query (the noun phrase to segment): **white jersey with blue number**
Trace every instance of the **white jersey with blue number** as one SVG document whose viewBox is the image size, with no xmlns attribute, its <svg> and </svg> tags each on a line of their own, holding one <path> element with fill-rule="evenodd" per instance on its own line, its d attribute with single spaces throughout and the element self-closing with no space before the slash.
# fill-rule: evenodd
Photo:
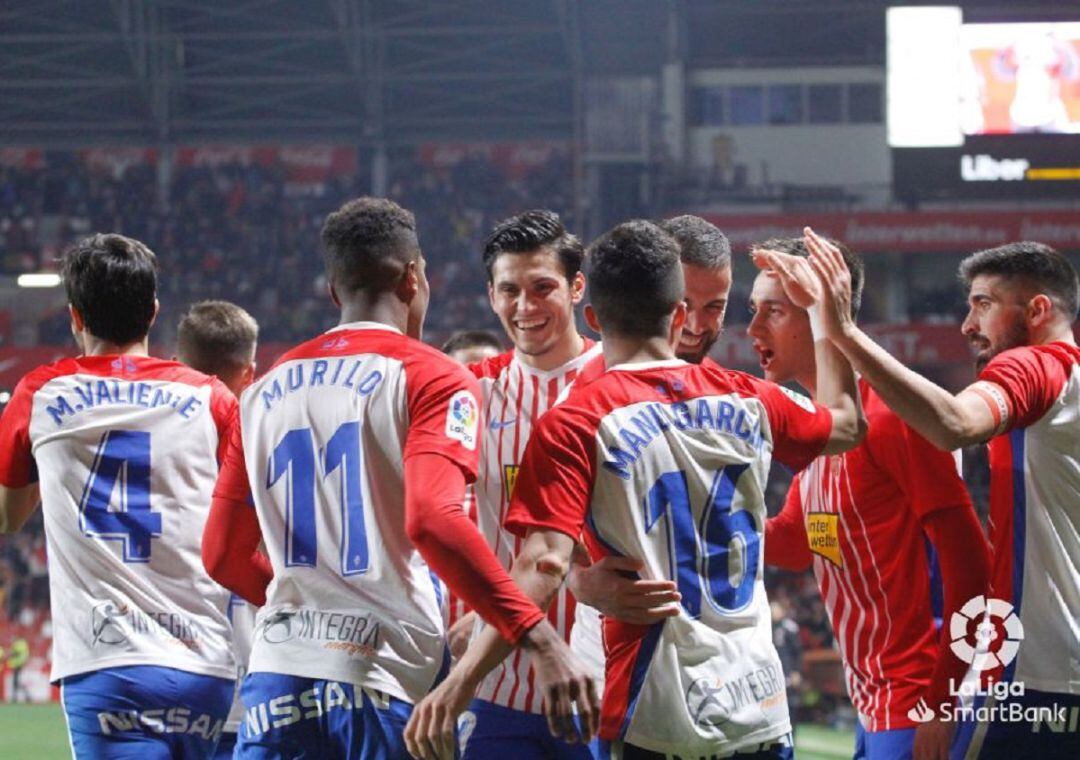
<svg viewBox="0 0 1080 760">
<path fill-rule="evenodd" d="M 229 593 L 208 577 L 201 559 L 201 541 L 217 473 L 219 443 L 237 405 L 221 382 L 174 362 L 132 355 L 70 358 L 35 370 L 19 384 L 0 424 L 0 483 L 16 489 L 39 480 L 46 533 L 54 639 L 52 679 L 58 679 L 104 668 L 134 665 L 156 665 L 231 679 L 236 675 L 226 611 Z"/>
</svg>

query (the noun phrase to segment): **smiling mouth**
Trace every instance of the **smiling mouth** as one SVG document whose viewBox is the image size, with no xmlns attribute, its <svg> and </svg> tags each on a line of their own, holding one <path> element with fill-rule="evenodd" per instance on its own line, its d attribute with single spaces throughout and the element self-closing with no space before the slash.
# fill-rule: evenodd
<svg viewBox="0 0 1080 760">
<path fill-rule="evenodd" d="M 538 331 L 547 326 L 549 320 L 545 319 L 536 319 L 532 320 L 518 320 L 514 322 L 514 325 L 519 331 L 528 333 Z"/>
<path fill-rule="evenodd" d="M 681 345 L 690 348 L 696 348 L 700 346 L 704 339 L 704 335 L 690 335 L 685 332 L 684 331 L 679 341 Z"/>
</svg>

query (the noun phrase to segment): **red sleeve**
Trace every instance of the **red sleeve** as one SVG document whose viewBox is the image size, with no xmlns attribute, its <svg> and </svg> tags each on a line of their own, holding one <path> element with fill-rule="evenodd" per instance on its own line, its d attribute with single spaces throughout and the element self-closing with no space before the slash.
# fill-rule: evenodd
<svg viewBox="0 0 1080 760">
<path fill-rule="evenodd" d="M 984 535 L 972 508 L 968 507 L 939 511 L 922 518 L 921 525 L 935 547 L 941 571 L 944 595 L 943 619 L 947 624 L 954 612 L 958 610 L 971 598 L 988 593 L 990 570 L 989 551 Z M 948 692 L 950 679 L 959 682 L 964 676 L 968 664 L 952 653 L 950 638 L 943 630 L 940 640 L 936 666 L 925 696 L 931 707 L 953 702 Z"/>
<path fill-rule="evenodd" d="M 560 407 L 555 407 L 541 418 L 527 444 L 503 527 L 517 535 L 524 536 L 532 529 L 555 530 L 579 540 L 590 503 L 594 476 L 595 447 L 590 445 L 592 438 L 586 431 L 577 428 Z"/>
<path fill-rule="evenodd" d="M 796 572 L 802 572 L 810 567 L 812 560 L 802 510 L 799 480 L 797 476 L 792 482 L 788 490 L 783 507 L 780 513 L 766 521 L 765 534 L 765 564 Z"/>
<path fill-rule="evenodd" d="M 219 467 L 223 464 L 229 443 L 229 432 L 234 422 L 238 417 L 238 404 L 236 398 L 228 388 L 215 377 L 212 384 L 210 406 L 212 415 L 218 434 L 219 442 L 217 452 L 217 459 Z"/>
<path fill-rule="evenodd" d="M 875 414 L 870 419 L 870 428 L 865 440 L 871 454 L 876 462 L 885 469 L 904 494 L 917 517 L 921 519 L 936 511 L 959 507 L 973 510 L 972 502 L 961 476 L 958 454 L 939 450 L 891 412 L 886 414 Z"/>
<path fill-rule="evenodd" d="M 829 410 L 815 403 L 807 397 L 770 382 L 758 381 L 755 391 L 765 406 L 768 414 L 774 450 L 773 456 L 776 460 L 797 472 L 803 469 L 820 454 L 828 440 L 832 430 L 832 416 Z"/>
<path fill-rule="evenodd" d="M 482 428 L 479 384 L 462 366 L 440 354 L 430 359 L 412 363 L 407 370 L 407 382 L 409 425 L 403 456 L 406 466 L 410 457 L 421 454 L 438 454 L 457 464 L 465 475 L 468 482 L 475 481 L 478 469 L 478 439 Z M 461 494 L 457 494 L 457 501 L 460 506 Z"/>
<path fill-rule="evenodd" d="M 41 383 L 33 380 L 31 376 L 27 376 L 16 385 L 12 397 L 0 418 L 0 484 L 10 488 L 22 488 L 38 480 L 36 465 L 32 455 L 29 429 L 34 393 Z"/>
<path fill-rule="evenodd" d="M 1010 417 L 1007 428 L 1003 432 L 1029 426 L 1044 416 L 1060 395 L 1069 374 L 1061 358 L 1043 347 L 1028 346 L 1006 351 L 993 358 L 980 374 L 979 379 L 997 384 L 1003 389 L 1010 407 Z"/>
<path fill-rule="evenodd" d="M 508 641 L 514 645 L 525 632 L 545 617 L 544 613 L 522 592 L 499 562 L 482 536 L 462 510 L 462 500 L 465 489 L 465 475 L 457 464 L 441 455 L 426 453 L 413 456 L 405 460 L 405 514 L 407 535 L 432 569 L 457 596 L 461 598 Z"/>
<path fill-rule="evenodd" d="M 235 412 L 228 427 L 221 436 L 219 451 L 224 447 L 224 454 L 219 456 L 220 467 L 213 495 L 215 499 L 221 499 L 242 504 L 252 505 L 251 488 L 245 461 L 242 440 L 240 415 Z"/>
</svg>

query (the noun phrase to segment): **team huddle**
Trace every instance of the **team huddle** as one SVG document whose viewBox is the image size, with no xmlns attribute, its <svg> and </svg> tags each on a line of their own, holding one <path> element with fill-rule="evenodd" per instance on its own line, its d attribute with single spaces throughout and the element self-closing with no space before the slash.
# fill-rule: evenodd
<svg viewBox="0 0 1080 760">
<path fill-rule="evenodd" d="M 81 758 L 623 758 L 794 758 L 784 671 L 774 643 L 763 568 L 813 569 L 838 644 L 858 724 L 857 758 L 1080 758 L 1080 353 L 1072 333 L 1080 296 L 1076 272 L 1062 254 L 1040 243 L 1014 243 L 974 253 L 960 265 L 970 309 L 961 329 L 976 351 L 977 380 L 955 396 L 898 362 L 856 326 L 864 275 L 858 255 L 815 232 L 754 244 L 750 334 L 764 377 L 728 370 L 708 357 L 721 334 L 732 283 L 731 247 L 720 230 L 697 216 L 623 222 L 586 247 L 549 211 L 528 211 L 496 225 L 482 251 L 491 305 L 513 347 L 508 351 L 458 340 L 441 352 L 420 341 L 430 294 L 414 216 L 389 200 L 360 197 L 327 217 L 322 233 L 327 280 L 341 323 L 288 351 L 256 379 L 257 324 L 241 308 L 218 300 L 194 305 L 179 325 L 177 361 L 149 357 L 148 336 L 157 314 L 157 259 L 143 243 L 115 234 L 94 234 L 65 253 L 62 272 L 80 356 L 37 368 L 20 382 L 0 422 L 0 531 L 18 531 L 40 502 L 45 520 L 54 631 L 53 680 L 59 683 L 74 756 Z M 989 442 L 992 493 L 987 537 L 960 474 L 957 448 Z M 780 514 L 768 518 L 763 494 L 773 459 L 796 474 Z M 598 343 L 579 333 L 574 310 L 581 304 Z"/>
</svg>

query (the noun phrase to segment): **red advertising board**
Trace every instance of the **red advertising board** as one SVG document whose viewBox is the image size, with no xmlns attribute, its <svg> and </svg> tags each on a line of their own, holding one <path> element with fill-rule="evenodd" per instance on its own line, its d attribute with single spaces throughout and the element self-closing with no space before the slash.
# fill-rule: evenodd
<svg viewBox="0 0 1080 760">
<path fill-rule="evenodd" d="M 454 166 L 467 158 L 482 158 L 498 168 L 507 178 L 518 179 L 549 163 L 554 156 L 569 153 L 569 143 L 564 141 L 533 140 L 509 142 L 434 142 L 421 144 L 416 151 L 419 162 L 435 169 L 446 169 Z"/>
<path fill-rule="evenodd" d="M 1020 240 L 1035 240 L 1065 250 L 1080 250 L 1080 213 L 1073 211 L 1005 211 L 988 210 L 963 212 L 874 212 L 783 214 L 701 214 L 724 231 L 737 250 L 743 250 L 750 244 L 775 237 L 791 237 L 801 235 L 803 226 L 810 226 L 819 232 L 843 241 L 858 252 L 969 252 Z"/>
</svg>

